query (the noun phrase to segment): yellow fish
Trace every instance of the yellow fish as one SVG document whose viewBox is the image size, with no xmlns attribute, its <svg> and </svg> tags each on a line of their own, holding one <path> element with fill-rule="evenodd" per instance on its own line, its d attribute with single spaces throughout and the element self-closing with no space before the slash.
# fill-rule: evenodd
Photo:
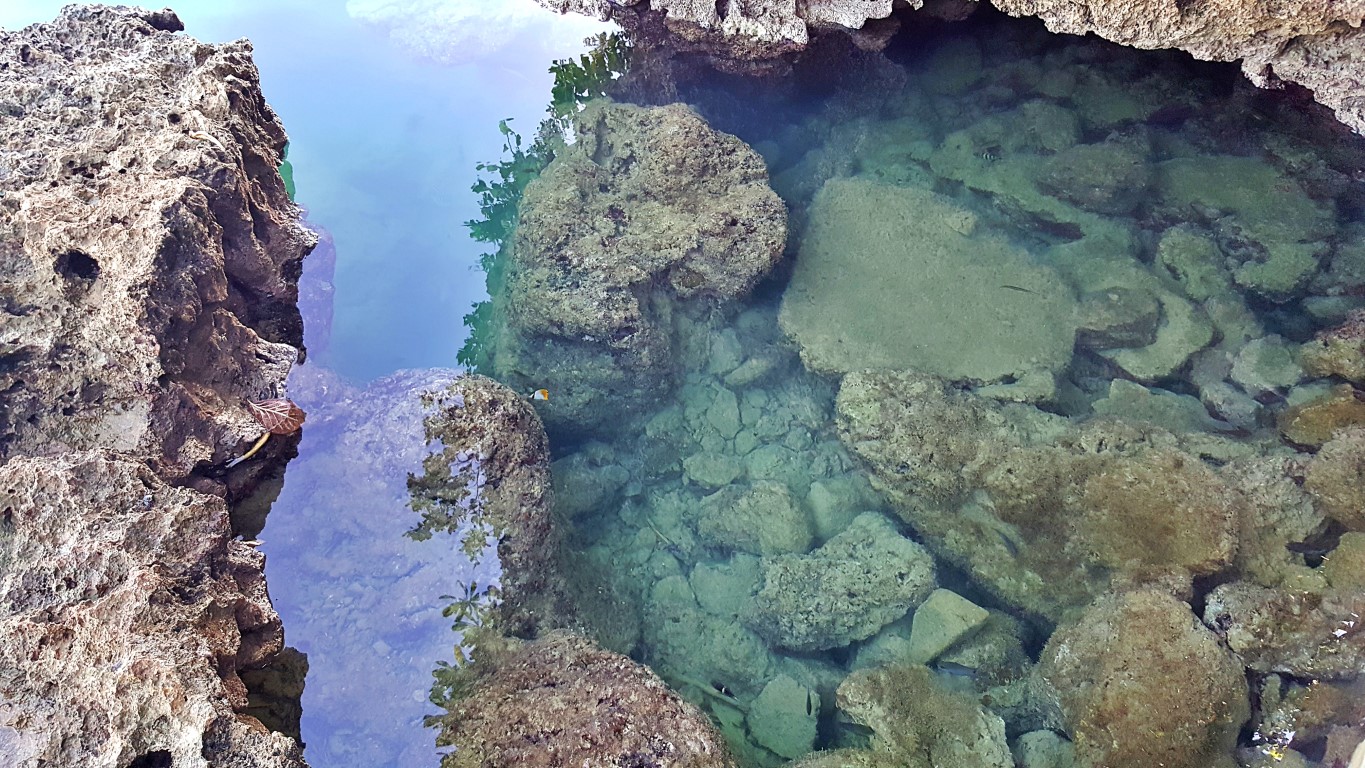
<svg viewBox="0 0 1365 768">
<path fill-rule="evenodd" d="M 539 389 L 534 391 L 530 397 L 531 400 L 549 401 L 549 393 L 547 389 Z"/>
</svg>

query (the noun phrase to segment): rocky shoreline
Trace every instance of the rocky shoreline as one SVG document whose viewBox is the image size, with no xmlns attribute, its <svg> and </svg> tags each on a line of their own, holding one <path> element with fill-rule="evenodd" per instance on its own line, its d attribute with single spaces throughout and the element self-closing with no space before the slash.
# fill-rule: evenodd
<svg viewBox="0 0 1365 768">
<path fill-rule="evenodd" d="M 262 96 L 249 42 L 207 45 L 185 36 L 174 12 L 70 5 L 55 21 L 0 35 L 0 359 L 0 706 L 0 750 L 9 765 L 209 765 L 304 766 L 297 734 L 297 708 L 263 699 L 263 677 L 307 662 L 285 651 L 282 625 L 267 596 L 261 554 L 232 530 L 228 506 L 246 496 L 292 454 L 294 440 L 276 439 L 262 457 L 228 473 L 223 467 L 262 431 L 244 404 L 279 392 L 302 347 L 297 284 L 303 258 L 314 245 L 277 171 L 287 137 Z"/>
</svg>

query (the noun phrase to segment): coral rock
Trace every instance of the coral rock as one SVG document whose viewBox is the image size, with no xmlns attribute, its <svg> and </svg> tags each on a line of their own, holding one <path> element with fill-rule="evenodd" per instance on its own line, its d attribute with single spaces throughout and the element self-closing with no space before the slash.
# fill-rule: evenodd
<svg viewBox="0 0 1365 768">
<path fill-rule="evenodd" d="M 1291 407 L 1281 413 L 1278 420 L 1279 431 L 1289 441 L 1296 444 L 1316 448 L 1328 442 L 1339 430 L 1365 424 L 1365 396 L 1348 384 L 1334 386 L 1330 391 L 1311 400 Z"/>
<path fill-rule="evenodd" d="M 1321 511 L 1352 530 L 1365 531 L 1365 429 L 1356 427 L 1338 432 L 1334 438 L 1323 445 L 1316 456 L 1309 462 L 1304 487 L 1311 495 Z"/>
</svg>

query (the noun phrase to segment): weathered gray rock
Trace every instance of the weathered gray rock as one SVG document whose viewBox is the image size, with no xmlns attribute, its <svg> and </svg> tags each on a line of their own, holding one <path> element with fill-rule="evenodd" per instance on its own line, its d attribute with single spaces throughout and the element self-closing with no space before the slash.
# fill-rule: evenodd
<svg viewBox="0 0 1365 768">
<path fill-rule="evenodd" d="M 926 598 L 934 587 L 934 561 L 920 545 L 900 535 L 885 517 L 876 513 L 863 513 L 847 529 L 807 556 L 785 555 L 762 560 L 764 584 L 754 599 L 752 612 L 741 618 L 754 630 L 777 646 L 803 651 L 833 648 L 870 637 L 886 624 L 897 619 Z"/>
<path fill-rule="evenodd" d="M 983 625 L 989 616 L 989 612 L 950 590 L 937 589 L 914 612 L 908 648 L 911 663 L 926 664 L 933 660 L 955 643 Z"/>
<path fill-rule="evenodd" d="M 494 342 L 492 369 L 502 381 L 525 393 L 544 387 L 551 391 L 542 413 L 550 430 L 613 433 L 674 386 L 675 360 L 672 314 L 681 308 L 719 306 L 746 294 L 781 256 L 786 236 L 786 208 L 767 183 L 767 170 L 760 156 L 737 138 L 711 129 L 696 113 L 682 105 L 652 108 L 598 101 L 575 116 L 576 143 L 564 149 L 525 191 L 504 289 L 493 299 L 503 324 Z"/>
<path fill-rule="evenodd" d="M 0 751 L 9 765 L 118 765 L 133 764 L 303 766 L 298 742 L 284 733 L 295 704 L 252 705 L 242 673 L 262 687 L 283 646 L 280 624 L 265 592 L 262 555 L 233 537 L 225 499 L 239 499 L 293 451 L 294 440 L 273 439 L 259 458 L 222 476 L 221 465 L 261 434 L 244 401 L 275 395 L 299 354 L 301 323 L 296 304 L 300 262 L 316 239 L 302 228 L 277 171 L 286 135 L 262 97 L 249 43 L 209 45 L 173 33 L 184 27 L 171 11 L 72 5 L 53 23 L 0 34 L 0 267 L 0 593 Z"/>
<path fill-rule="evenodd" d="M 165 483 L 141 462 L 85 450 L 48 458 L 13 457 L 0 468 L 0 665 L 0 752 L 6 765 L 129 766 L 133 761 L 190 766 L 223 765 L 246 759 L 259 766 L 303 766 L 298 743 L 245 714 L 249 701 L 240 673 L 265 667 L 283 648 L 282 627 L 265 591 L 262 554 L 232 537 L 223 499 Z"/>
<path fill-rule="evenodd" d="M 820 714 L 819 694 L 786 675 L 781 675 L 769 682 L 750 706 L 746 719 L 751 734 L 755 741 L 776 754 L 789 759 L 799 757 L 809 752 L 817 736 L 817 721 Z"/>
<path fill-rule="evenodd" d="M 270 396 L 294 363 L 302 340 L 296 283 L 302 259 L 316 239 L 300 225 L 277 170 L 287 137 L 261 95 L 250 47 L 245 41 L 215 46 L 169 33 L 182 27 L 175 14 L 86 7 L 70 9 L 51 24 L 0 34 L 0 162 L 0 284 L 0 451 L 7 454 L 106 449 L 147 454 L 164 478 L 180 481 L 194 473 L 209 490 L 217 484 L 202 478 L 205 469 L 238 453 L 261 433 L 244 401 Z M 268 465 L 245 464 L 229 481 L 233 487 Z M 268 457 L 288 452 L 290 440 L 274 440 L 265 447 Z"/>
</svg>

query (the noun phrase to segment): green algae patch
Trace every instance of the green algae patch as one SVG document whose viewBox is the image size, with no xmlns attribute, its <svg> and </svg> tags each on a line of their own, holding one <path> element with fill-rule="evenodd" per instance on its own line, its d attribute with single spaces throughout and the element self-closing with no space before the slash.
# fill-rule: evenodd
<svg viewBox="0 0 1365 768">
<path fill-rule="evenodd" d="M 1017 379 L 1036 371 L 1058 372 L 1070 361 L 1075 333 L 1074 297 L 1052 269 L 1033 263 L 1027 253 L 994 236 L 978 231 L 976 215 L 948 198 L 926 190 L 855 179 L 830 180 L 816 196 L 791 282 L 783 298 L 779 322 L 801 347 L 803 361 L 814 371 L 840 373 L 863 369 L 916 370 L 959 381 L 992 382 Z"/>
</svg>

